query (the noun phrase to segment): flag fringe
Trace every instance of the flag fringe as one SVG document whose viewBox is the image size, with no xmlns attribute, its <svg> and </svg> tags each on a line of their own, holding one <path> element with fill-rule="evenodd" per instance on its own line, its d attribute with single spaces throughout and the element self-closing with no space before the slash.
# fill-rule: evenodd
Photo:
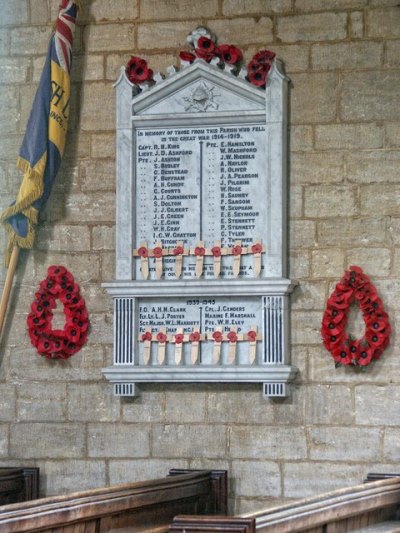
<svg viewBox="0 0 400 533">
<path fill-rule="evenodd" d="M 3 223 L 4 226 L 9 238 L 8 239 L 7 247 L 5 252 L 4 261 L 5 267 L 8 268 L 10 261 L 12 251 L 15 245 L 17 245 L 21 248 L 25 248 L 30 249 L 33 247 L 35 236 L 35 229 L 33 224 L 28 219 L 28 233 L 26 237 L 22 237 L 18 236 L 11 226 L 7 223 Z"/>
</svg>

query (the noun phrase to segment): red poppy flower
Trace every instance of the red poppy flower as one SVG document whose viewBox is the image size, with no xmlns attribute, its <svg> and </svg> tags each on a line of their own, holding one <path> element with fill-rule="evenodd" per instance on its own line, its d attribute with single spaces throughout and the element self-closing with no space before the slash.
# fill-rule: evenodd
<svg viewBox="0 0 400 533">
<path fill-rule="evenodd" d="M 214 332 L 213 332 L 212 336 L 215 342 L 221 342 L 223 340 L 223 336 L 221 332 L 220 331 L 216 331 Z"/>
<path fill-rule="evenodd" d="M 216 257 L 221 257 L 221 247 L 219 246 L 214 246 L 211 250 L 213 256 Z"/>
<path fill-rule="evenodd" d="M 176 246 L 178 247 L 174 248 L 173 253 L 175 256 L 178 255 L 182 255 L 184 252 L 184 248 L 181 246 Z"/>
<path fill-rule="evenodd" d="M 240 49 L 232 45 L 220 45 L 216 50 L 216 55 L 220 57 L 225 63 L 231 64 L 235 64 L 243 59 L 242 53 Z"/>
<path fill-rule="evenodd" d="M 205 248 L 200 246 L 198 246 L 196 247 L 194 252 L 196 256 L 204 256 L 205 254 Z"/>
<path fill-rule="evenodd" d="M 39 352 L 44 354 L 48 353 L 52 353 L 54 350 L 54 342 L 49 339 L 45 338 L 40 338 L 38 343 L 37 348 Z"/>
<path fill-rule="evenodd" d="M 138 256 L 145 258 L 147 258 L 149 256 L 149 252 L 147 247 L 142 246 L 137 250 Z"/>
<path fill-rule="evenodd" d="M 332 355 L 334 359 L 336 362 L 341 364 L 346 365 L 352 364 L 353 359 L 354 359 L 351 352 L 350 351 L 350 346 L 348 345 L 342 345 L 344 346 L 337 347 L 332 351 Z"/>
<path fill-rule="evenodd" d="M 81 333 L 86 332 L 89 326 L 89 321 L 78 316 L 72 316 L 68 315 L 66 324 L 69 326 L 70 325 L 79 328 Z"/>
<path fill-rule="evenodd" d="M 254 85 L 258 87 L 264 87 L 266 83 L 267 70 L 260 68 L 256 70 L 252 70 L 248 72 L 248 78 L 250 82 Z"/>
<path fill-rule="evenodd" d="M 31 305 L 32 312 L 37 316 L 43 315 L 46 311 L 46 309 L 43 305 L 43 303 L 35 300 Z"/>
<path fill-rule="evenodd" d="M 227 335 L 228 340 L 232 343 L 237 342 L 238 338 L 237 333 L 233 331 L 229 331 Z"/>
<path fill-rule="evenodd" d="M 257 244 L 253 244 L 251 248 L 253 254 L 258 254 L 262 252 L 262 245 L 259 243 L 255 243 Z"/>
<path fill-rule="evenodd" d="M 143 333 L 141 336 L 141 341 L 143 342 L 147 341 L 151 341 L 152 339 L 152 333 L 148 331 L 148 332 Z"/>
<path fill-rule="evenodd" d="M 197 331 L 193 331 L 195 332 L 190 333 L 189 338 L 190 342 L 198 342 L 200 339 L 200 333 Z"/>
<path fill-rule="evenodd" d="M 156 337 L 158 342 L 163 344 L 164 343 L 165 343 L 167 339 L 167 335 L 165 333 L 161 332 L 159 332 Z"/>
<path fill-rule="evenodd" d="M 239 245 L 234 245 L 232 249 L 232 255 L 237 256 L 241 255 L 242 251 L 242 247 Z"/>
<path fill-rule="evenodd" d="M 66 274 L 67 270 L 66 271 L 65 267 L 55 265 L 48 267 L 47 273 L 48 277 L 58 278 L 65 274 Z"/>
<path fill-rule="evenodd" d="M 153 75 L 153 71 L 148 68 L 147 62 L 143 59 L 136 56 L 132 56 L 127 65 L 126 70 L 126 74 L 128 78 L 132 83 L 137 84 L 152 80 Z"/>
<path fill-rule="evenodd" d="M 324 320 L 338 324 L 347 316 L 344 311 L 339 309 L 333 308 L 328 308 L 324 316 L 324 318 L 323 322 L 324 324 Z"/>
<path fill-rule="evenodd" d="M 180 59 L 187 62 L 193 63 L 193 62 L 196 58 L 196 56 L 192 53 L 191 52 L 181 51 L 179 54 Z"/>
<path fill-rule="evenodd" d="M 175 343 L 178 344 L 182 344 L 184 340 L 184 335 L 181 333 L 177 333 L 175 336 Z"/>
<path fill-rule="evenodd" d="M 65 331 L 65 334 L 68 340 L 75 343 L 79 341 L 81 333 L 80 329 L 77 327 L 73 325 L 68 325 Z"/>
<path fill-rule="evenodd" d="M 57 276 L 57 281 L 60 285 L 63 290 L 68 284 L 70 284 L 74 282 L 74 279 L 71 273 L 67 271 L 58 277 Z"/>
<path fill-rule="evenodd" d="M 251 330 L 247 332 L 247 340 L 251 342 L 257 341 L 256 340 L 257 336 L 257 332 L 253 330 Z"/>
<path fill-rule="evenodd" d="M 153 249 L 153 253 L 154 257 L 159 258 L 161 258 L 163 255 L 163 251 L 161 247 L 156 247 Z"/>
<path fill-rule="evenodd" d="M 253 61 L 260 64 L 269 64 L 276 56 L 277 55 L 273 52 L 268 50 L 262 50 L 254 55 L 252 59 L 252 61 Z"/>
<path fill-rule="evenodd" d="M 46 318 L 42 315 L 37 316 L 37 315 L 33 313 L 29 313 L 27 319 L 28 329 L 34 328 L 39 329 L 46 324 Z"/>
<path fill-rule="evenodd" d="M 197 42 L 197 46 L 195 50 L 196 55 L 200 58 L 205 60 L 209 62 L 216 55 L 215 50 L 215 44 L 209 37 L 201 36 Z"/>
<path fill-rule="evenodd" d="M 371 315 L 366 322 L 367 327 L 372 331 L 375 332 L 382 332 L 386 330 L 389 326 L 388 320 L 372 316 Z"/>
</svg>

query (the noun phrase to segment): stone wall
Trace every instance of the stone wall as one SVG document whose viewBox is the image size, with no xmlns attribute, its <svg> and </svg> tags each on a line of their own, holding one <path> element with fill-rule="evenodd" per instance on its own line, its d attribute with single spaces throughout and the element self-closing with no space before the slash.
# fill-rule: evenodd
<svg viewBox="0 0 400 533">
<path fill-rule="evenodd" d="M 64 161 L 39 229 L 34 251 L 22 253 L 10 309 L 0 347 L 0 464 L 34 464 L 42 467 L 42 494 L 51 494 L 164 475 L 169 467 L 228 468 L 232 476 L 230 491 L 236 512 L 288 498 L 296 498 L 360 482 L 369 470 L 399 471 L 400 407 L 399 345 L 396 335 L 400 290 L 400 187 L 399 183 L 400 143 L 400 10 L 397 0 L 117 0 L 84 0 L 74 47 L 72 120 Z M 145 386 L 139 399 L 115 399 L 100 370 L 112 361 L 112 321 L 110 300 L 99 284 L 113 278 L 115 176 L 114 171 L 114 80 L 132 53 L 147 58 L 155 71 L 175 63 L 188 33 L 199 24 L 207 25 L 224 42 L 241 46 L 247 60 L 260 48 L 272 48 L 283 61 L 291 81 L 290 182 L 291 276 L 301 281 L 292 298 L 292 362 L 301 369 L 291 400 L 263 401 L 260 386 Z M 44 56 L 57 10 L 58 0 L 0 0 L 0 154 L 1 208 L 11 203 L 21 182 L 15 161 L 44 61 Z M 361 265 L 379 289 L 394 326 L 392 342 L 382 359 L 364 373 L 345 368 L 335 369 L 331 357 L 320 344 L 319 329 L 325 302 L 334 284 L 349 264 Z M 25 328 L 25 318 L 35 290 L 50 264 L 63 264 L 73 272 L 87 302 L 93 328 L 88 344 L 79 354 L 64 362 L 42 360 L 31 346 Z M 0 250 L 4 250 L 5 236 L 1 231 Z"/>
</svg>

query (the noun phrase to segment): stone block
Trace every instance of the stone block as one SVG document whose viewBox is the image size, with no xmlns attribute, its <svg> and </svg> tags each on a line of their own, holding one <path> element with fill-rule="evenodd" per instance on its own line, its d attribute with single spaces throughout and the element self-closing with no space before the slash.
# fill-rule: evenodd
<svg viewBox="0 0 400 533">
<path fill-rule="evenodd" d="M 298 44 L 290 44 L 286 45 L 282 44 L 269 43 L 262 46 L 260 45 L 256 46 L 252 45 L 246 49 L 244 63 L 247 64 L 256 53 L 262 49 L 269 48 L 275 52 L 278 59 L 282 61 L 287 74 L 291 79 L 291 73 L 298 72 L 306 72 L 309 68 L 309 58 L 310 54 L 309 50 L 310 46 L 307 44 L 296 45 Z"/>
<path fill-rule="evenodd" d="M 298 250 L 291 253 L 289 260 L 289 277 L 295 279 L 305 279 L 310 277 L 310 268 L 311 264 L 309 250 Z"/>
<path fill-rule="evenodd" d="M 207 400 L 207 420 L 212 423 L 217 423 L 221 424 L 228 423 L 232 424 L 251 423 L 255 423 L 272 424 L 274 415 L 274 404 L 266 402 L 261 393 L 260 386 L 244 384 L 240 385 L 229 384 L 224 386 L 224 390 L 211 391 L 208 395 Z"/>
<path fill-rule="evenodd" d="M 93 158 L 98 159 L 107 158 L 111 158 L 115 159 L 116 154 L 115 141 L 115 133 L 95 133 L 91 135 L 91 154 Z M 115 167 L 114 172 L 115 174 Z"/>
<path fill-rule="evenodd" d="M 97 25 L 91 24 L 86 26 L 84 30 L 83 36 L 84 50 L 90 54 L 94 52 L 106 52 L 115 48 L 116 40 L 116 36 L 118 36 L 118 49 L 123 50 L 130 51 L 134 48 L 135 28 L 132 23 L 117 24 L 101 24 Z"/>
<path fill-rule="evenodd" d="M 265 48 L 267 42 L 272 42 L 273 38 L 273 26 L 272 19 L 264 16 L 259 17 L 243 17 L 228 19 L 216 19 L 209 22 L 208 26 L 218 37 L 220 43 L 233 43 L 237 46 L 247 46 L 253 44 L 259 44 Z"/>
<path fill-rule="evenodd" d="M 10 50 L 12 55 L 25 55 L 32 56 L 32 43 L 35 43 L 35 54 L 46 54 L 51 35 L 51 31 L 49 27 L 45 26 L 28 26 L 11 29 L 10 34 L 11 39 L 10 44 Z"/>
<path fill-rule="evenodd" d="M 154 425 L 152 432 L 152 456 L 161 458 L 164 457 L 171 458 L 175 457 L 180 458 L 204 457 L 213 458 L 226 458 L 227 436 L 225 426 L 219 426 L 199 424 L 167 424 L 165 425 Z"/>
<path fill-rule="evenodd" d="M 277 22 L 277 37 L 283 42 L 312 41 L 325 41 L 346 39 L 347 33 L 347 18 L 345 13 L 331 13 L 320 13 L 301 15 L 290 16 L 279 18 Z"/>
<path fill-rule="evenodd" d="M 364 152 L 350 153 L 346 156 L 347 162 L 347 174 L 350 181 L 362 183 L 387 182 L 398 182 L 398 171 L 400 163 L 400 151 L 378 151 Z"/>
<path fill-rule="evenodd" d="M 321 493 L 343 488 L 358 484 L 365 478 L 366 470 L 365 464 L 357 465 L 346 465 L 345 469 L 342 464 L 331 464 L 327 462 L 322 462 L 308 461 L 310 462 L 286 463 L 283 466 L 284 497 L 303 498 L 313 496 Z"/>
<path fill-rule="evenodd" d="M 291 93 L 291 119 L 293 124 L 304 124 L 325 123 L 333 121 L 336 116 L 336 100 L 337 80 L 334 72 L 327 72 L 325 73 L 300 73 L 291 75 L 293 86 Z"/>
<path fill-rule="evenodd" d="M 386 42 L 386 55 L 385 64 L 389 67 L 400 67 L 400 40 L 389 41 L 390 40 Z"/>
<path fill-rule="evenodd" d="M 307 446 L 304 428 L 300 427 L 260 426 L 253 426 L 244 425 L 231 427 L 229 456 L 235 459 L 292 460 L 303 459 L 307 457 Z"/>
<path fill-rule="evenodd" d="M 71 271 L 74 276 L 76 282 L 81 285 L 82 284 L 99 280 L 100 276 L 100 260 L 98 256 L 93 254 L 81 254 L 69 253 L 67 249 L 62 252 L 53 253 L 35 252 L 33 257 L 35 268 L 38 273 L 39 280 L 46 278 L 47 267 L 52 264 L 61 264 Z M 67 242 L 63 248 L 68 248 Z"/>
<path fill-rule="evenodd" d="M 400 428 L 385 428 L 384 433 L 383 448 L 383 452 L 384 460 L 388 461 L 392 461 L 397 464 L 400 451 Z"/>
<path fill-rule="evenodd" d="M 290 212 L 289 215 L 291 219 L 302 218 L 303 214 L 303 186 L 297 185 L 291 185 L 290 188 L 290 195 L 289 208 Z"/>
<path fill-rule="evenodd" d="M 205 18 L 209 17 L 214 18 L 218 13 L 218 0 L 205 0 L 200 3 L 194 3 L 189 0 L 147 0 L 141 3 L 140 15 L 141 19 L 155 19 L 159 20 L 168 19 L 180 19 Z M 173 12 L 173 18 L 171 16 Z"/>
<path fill-rule="evenodd" d="M 3 135 L 10 133 L 17 133 L 19 115 L 18 114 L 18 92 L 15 87 L 11 86 L 2 86 L 0 94 L 0 104 L 2 111 L 0 115 L 0 130 Z"/>
<path fill-rule="evenodd" d="M 373 70 L 364 72 L 354 72 L 344 74 L 340 99 L 340 116 L 344 121 L 399 120 L 400 116 L 400 109 L 397 105 L 398 99 L 398 93 L 397 89 L 400 83 L 400 71 L 384 71 Z"/>
<path fill-rule="evenodd" d="M 164 418 L 165 406 L 165 393 L 157 390 L 154 386 L 145 384 L 141 386 L 140 395 L 133 398 L 125 398 L 122 407 L 123 420 L 129 422 L 136 422 L 134 423 L 146 422 L 153 423 L 162 422 Z"/>
<path fill-rule="evenodd" d="M 292 126 L 290 130 L 290 146 L 291 152 L 300 152 L 309 151 L 313 149 L 313 130 L 312 126 L 305 126 L 299 125 L 297 126 Z"/>
<path fill-rule="evenodd" d="M 71 80 L 72 82 L 93 81 L 100 80 L 104 79 L 104 59 L 103 55 L 90 54 L 82 56 L 74 55 L 72 63 Z"/>
<path fill-rule="evenodd" d="M 90 234 L 88 226 L 81 225 L 77 226 L 55 224 L 41 227 L 37 237 L 36 245 L 39 250 L 48 250 L 53 252 L 58 251 L 64 251 L 67 247 L 72 252 L 82 252 L 90 250 Z"/>
<path fill-rule="evenodd" d="M 358 385 L 355 389 L 355 412 L 357 425 L 377 425 L 396 426 L 400 425 L 400 385 L 375 386 L 372 384 L 366 385 Z"/>
<path fill-rule="evenodd" d="M 391 250 L 388 248 L 366 248 L 363 247 L 359 248 L 351 248 L 347 253 L 347 259 L 346 263 L 349 265 L 361 265 L 364 271 L 370 276 L 375 276 L 382 277 L 390 275 L 391 267 Z"/>
<path fill-rule="evenodd" d="M 20 0 L 17 5 L 13 2 L 2 2 L 2 9 L 1 26 L 14 26 L 21 25 L 28 22 L 29 16 L 29 7 L 28 0 Z"/>
<path fill-rule="evenodd" d="M 147 428 L 132 424 L 121 424 L 117 426 L 111 423 L 96 424 L 90 423 L 88 426 L 88 453 L 89 457 L 102 457 L 106 458 L 121 457 L 148 457 L 150 452 L 149 441 L 149 431 Z"/>
<path fill-rule="evenodd" d="M 18 385 L 17 416 L 17 420 L 21 422 L 60 422 L 66 420 L 66 388 L 65 384 L 57 383 L 38 383 L 25 384 Z"/>
<path fill-rule="evenodd" d="M 322 314 L 321 311 L 309 311 L 305 314 L 304 311 L 293 311 L 291 319 L 292 330 L 291 335 L 293 344 L 318 344 L 321 338 L 320 334 Z M 321 307 L 325 304 L 321 301 Z"/>
<path fill-rule="evenodd" d="M 383 43 L 364 41 L 360 42 L 325 44 L 317 44 L 312 46 L 311 51 L 311 64 L 313 69 L 320 70 L 343 69 L 353 70 L 359 68 L 376 68 L 383 64 Z"/>
<path fill-rule="evenodd" d="M 322 281 L 311 281 L 305 280 L 296 288 L 291 298 L 291 308 L 294 310 L 315 310 L 323 307 L 326 294 L 326 284 Z"/>
<path fill-rule="evenodd" d="M 30 64 L 29 58 L 19 57 L 5 57 L 1 59 L 0 66 L 0 84 L 14 84 L 23 83 L 27 81 L 28 75 L 28 71 Z"/>
<path fill-rule="evenodd" d="M 0 159 L 3 161 L 12 161 L 14 167 L 15 163 L 15 159 L 16 155 L 19 151 L 22 140 L 22 134 L 10 134 L 6 135 L 6 133 L 2 131 L 2 135 L 0 138 Z"/>
<path fill-rule="evenodd" d="M 85 455 L 85 429 L 82 424 L 60 423 L 20 423 L 11 425 L 10 434 L 10 456 L 18 458 L 32 459 L 53 458 L 77 458 Z"/>
<path fill-rule="evenodd" d="M 167 390 L 165 394 L 165 423 L 189 423 L 204 422 L 206 414 L 206 392 L 205 392 L 197 387 L 184 385 L 182 386 L 174 386 L 172 391 Z"/>
<path fill-rule="evenodd" d="M 95 313 L 91 311 L 90 315 L 91 329 L 91 336 L 97 343 L 106 344 L 112 344 L 114 339 L 113 334 L 113 326 L 112 315 L 110 312 L 109 314 L 100 312 Z"/>
<path fill-rule="evenodd" d="M 343 154 L 334 152 L 328 153 L 323 152 L 307 153 L 292 153 L 291 164 L 291 177 L 294 183 L 308 183 L 312 184 L 321 183 L 325 184 L 342 182 L 344 177 L 344 161 Z"/>
<path fill-rule="evenodd" d="M 350 387 L 343 385 L 314 385 L 307 388 L 307 398 L 306 423 L 314 426 L 319 424 L 332 425 L 349 425 L 354 424 L 354 414 L 349 407 L 352 403 L 353 399 L 352 390 Z"/>
<path fill-rule="evenodd" d="M 281 426 L 296 426 L 305 425 L 305 415 L 307 407 L 307 403 L 306 388 L 302 385 L 302 381 L 307 380 L 306 371 L 307 362 L 306 364 L 307 349 L 297 346 L 293 351 L 291 355 L 291 364 L 295 366 L 299 369 L 299 373 L 296 375 L 295 382 L 290 385 L 290 393 L 288 397 L 284 398 L 271 400 L 275 405 L 275 413 L 274 424 Z"/>
<path fill-rule="evenodd" d="M 16 391 L 14 386 L 8 383 L 0 384 L 0 422 L 7 422 L 15 420 L 16 416 Z"/>
<path fill-rule="evenodd" d="M 290 243 L 291 249 L 296 248 L 301 248 L 314 247 L 316 240 L 316 225 L 314 221 L 304 220 L 293 220 L 290 224 Z"/>
<path fill-rule="evenodd" d="M 180 468 L 184 469 L 188 468 L 188 461 L 181 459 L 161 459 L 145 458 L 147 459 L 109 460 L 109 480 L 110 484 L 130 483 L 149 480 L 160 479 L 166 477 L 171 469 L 176 468 Z"/>
<path fill-rule="evenodd" d="M 249 461 L 237 460 L 232 462 L 232 473 L 235 496 L 262 497 L 262 496 L 277 497 L 281 496 L 281 476 L 278 462 L 266 461 Z"/>
<path fill-rule="evenodd" d="M 101 226 L 94 226 L 92 230 L 92 246 L 94 250 L 115 250 L 115 226 Z"/>
<path fill-rule="evenodd" d="M 315 278 L 325 278 L 329 277 L 338 278 L 345 269 L 345 260 L 344 262 L 345 255 L 343 251 L 337 248 L 328 248 L 324 249 L 313 250 L 311 253 L 312 277 Z"/>
<path fill-rule="evenodd" d="M 83 191 L 115 191 L 115 160 L 91 160 L 81 164 L 81 172 L 82 176 L 81 181 L 81 186 Z"/>
<path fill-rule="evenodd" d="M 315 129 L 315 145 L 317 149 L 326 150 L 338 149 L 343 150 L 382 148 L 384 140 L 384 131 L 382 126 L 375 123 L 370 123 L 366 124 L 341 124 L 317 125 Z M 350 157 L 356 156 L 357 157 L 365 156 L 366 152 L 357 153 L 352 152 Z"/>
<path fill-rule="evenodd" d="M 387 146 L 392 147 L 396 147 L 400 146 L 400 122 L 396 122 L 398 123 L 386 123 L 385 127 L 386 131 L 386 142 Z"/>
<path fill-rule="evenodd" d="M 382 440 L 382 431 L 378 428 L 338 427 L 313 427 L 309 429 L 310 441 L 310 458 L 319 461 L 352 461 L 356 462 L 371 461 L 376 461 L 380 459 Z"/>
<path fill-rule="evenodd" d="M 247 0 L 245 3 L 240 0 L 224 0 L 223 7 L 223 14 L 227 16 L 246 15 L 253 13 L 259 16 L 261 14 L 279 14 L 291 12 L 291 4 L 290 0 Z"/>
<path fill-rule="evenodd" d="M 394 215 L 398 215 L 398 208 L 400 200 L 400 185 L 394 184 L 373 184 L 371 185 L 365 185 L 360 188 L 360 196 L 361 214 L 368 215 L 366 214 Z"/>
<path fill-rule="evenodd" d="M 113 389 L 109 383 L 101 383 L 91 384 L 85 383 L 83 384 L 69 384 L 67 390 L 68 394 L 67 413 L 68 420 L 72 421 L 103 422 L 117 421 L 120 417 L 120 402 L 119 398 L 113 395 Z"/>
<path fill-rule="evenodd" d="M 81 129 L 90 131 L 109 130 L 114 130 L 115 126 L 115 97 L 114 90 L 111 83 L 93 82 L 84 85 L 80 103 L 81 107 Z"/>
<path fill-rule="evenodd" d="M 103 283 L 105 281 L 109 281 L 115 277 L 115 253 L 100 253 L 101 264 L 101 268 L 100 279 Z"/>
<path fill-rule="evenodd" d="M 30 4 L 30 24 L 45 24 L 50 21 L 49 17 L 49 13 L 48 4 L 47 0 L 29 0 Z"/>
<path fill-rule="evenodd" d="M 309 186 L 305 189 L 304 204 L 304 212 L 306 217 L 311 218 L 322 218 L 350 216 L 357 214 L 358 209 L 357 204 L 357 188 L 346 185 L 336 185 L 332 186 L 326 185 Z"/>
<path fill-rule="evenodd" d="M 355 9 L 363 7 L 367 4 L 367 0 L 296 0 L 296 10 L 299 11 L 309 12 L 314 11 L 323 11 L 321 10 L 332 11 L 336 10 L 339 11 L 345 9 Z"/>
<path fill-rule="evenodd" d="M 364 36 L 365 32 L 364 13 L 361 11 L 350 12 L 350 20 L 349 33 L 351 38 L 361 38 Z"/>
<path fill-rule="evenodd" d="M 396 6 L 390 7 L 384 7 L 381 9 L 371 9 L 367 11 L 367 35 L 374 38 L 382 38 L 387 39 L 400 37 L 400 11 L 398 8 L 398 3 Z"/>
<path fill-rule="evenodd" d="M 106 466 L 104 461 L 90 460 L 81 460 L 43 461 L 39 461 L 37 465 L 40 469 L 41 487 L 41 492 L 47 496 L 63 494 L 68 494 L 79 491 L 90 490 L 106 486 Z"/>
<path fill-rule="evenodd" d="M 7 424 L 0 424 L 0 457 L 10 457 L 9 448 L 9 425 Z"/>
<path fill-rule="evenodd" d="M 138 36 L 138 48 L 143 50 L 152 49 L 159 49 L 184 48 L 185 46 L 187 35 L 194 29 L 192 22 L 171 21 L 167 22 L 159 22 L 151 23 L 147 22 L 140 25 L 137 30 Z M 133 46 L 129 49 L 132 50 Z"/>
<path fill-rule="evenodd" d="M 376 213 L 375 209 L 377 205 L 382 206 L 377 200 L 372 213 L 374 216 L 356 219 L 346 217 L 333 221 L 320 221 L 317 228 L 318 242 L 320 246 L 357 246 L 380 245 L 385 243 L 385 219 L 380 217 L 376 217 Z M 379 215 L 382 214 L 381 209 L 379 209 Z M 372 212 L 368 210 L 368 215 Z"/>
<path fill-rule="evenodd" d="M 93 23 L 93 19 L 98 22 L 124 20 L 128 20 L 130 21 L 137 18 L 138 14 L 137 0 L 95 0 L 97 1 L 86 6 L 83 4 L 82 13 L 79 13 L 79 22 L 89 22 Z"/>
<path fill-rule="evenodd" d="M 62 361 L 58 360 L 47 361 L 37 355 L 33 347 L 20 347 L 21 340 L 17 347 L 11 345 L 10 348 L 11 355 L 10 360 L 9 375 L 11 379 L 19 379 L 24 381 L 55 382 L 98 380 L 102 377 L 101 370 L 104 365 L 104 348 L 93 344 L 84 346 L 81 351 L 73 356 L 73 362 L 69 360 Z"/>
<path fill-rule="evenodd" d="M 89 221 L 94 224 L 96 223 L 109 222 L 114 223 L 115 219 L 115 194 L 112 192 L 94 192 L 90 193 L 83 193 L 71 194 L 66 198 L 56 194 L 52 195 L 52 201 L 47 204 L 46 211 L 49 221 L 53 222 L 62 219 L 64 223 L 74 222 L 75 223 L 83 223 Z"/>
</svg>

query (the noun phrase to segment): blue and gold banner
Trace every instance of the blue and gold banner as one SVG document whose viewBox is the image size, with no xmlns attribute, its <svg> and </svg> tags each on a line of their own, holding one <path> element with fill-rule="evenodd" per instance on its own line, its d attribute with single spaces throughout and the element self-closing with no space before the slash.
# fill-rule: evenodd
<svg viewBox="0 0 400 533">
<path fill-rule="evenodd" d="M 55 30 L 50 40 L 48 53 L 29 119 L 17 162 L 18 168 L 23 171 L 24 176 L 15 202 L 0 215 L 0 221 L 4 223 L 9 235 L 8 253 L 6 255 L 7 266 L 10 252 L 15 244 L 23 248 L 32 248 L 39 213 L 49 197 L 63 155 L 67 132 L 70 96 L 70 76 L 73 38 L 79 1 L 61 0 Z"/>
</svg>

